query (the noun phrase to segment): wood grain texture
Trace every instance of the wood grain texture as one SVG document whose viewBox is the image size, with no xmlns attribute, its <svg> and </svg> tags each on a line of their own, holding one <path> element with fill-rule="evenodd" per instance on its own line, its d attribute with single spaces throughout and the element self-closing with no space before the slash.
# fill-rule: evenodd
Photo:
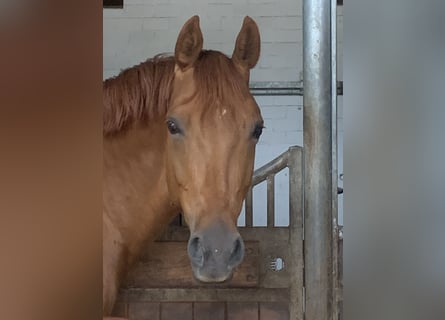
<svg viewBox="0 0 445 320">
<path fill-rule="evenodd" d="M 227 320 L 259 320 L 258 318 L 259 312 L 258 307 L 258 303 L 254 303 L 250 302 L 251 303 L 239 302 L 234 302 L 232 303 L 228 303 L 227 306 Z"/>
<path fill-rule="evenodd" d="M 275 227 L 271 228 L 263 227 L 239 227 L 238 229 L 244 241 L 261 241 L 259 242 L 281 240 L 288 241 L 289 237 L 289 227 Z M 157 241 L 168 242 L 170 241 L 175 242 L 185 242 L 189 240 L 190 234 L 189 229 L 185 227 L 177 226 L 169 226 L 162 234 Z"/>
<path fill-rule="evenodd" d="M 129 304 L 128 316 L 129 320 L 160 320 L 160 303 L 152 302 L 153 303 L 147 302 L 137 302 L 133 303 Z"/>
<path fill-rule="evenodd" d="M 162 303 L 161 306 L 161 319 L 159 320 L 193 320 L 193 307 L 192 303 Z"/>
<path fill-rule="evenodd" d="M 193 319 L 196 320 L 225 320 L 225 303 L 221 302 L 204 302 L 200 303 L 194 303 L 194 315 Z"/>
<path fill-rule="evenodd" d="M 288 304 L 284 303 L 270 303 L 264 302 L 266 303 L 260 303 L 260 307 L 259 305 L 260 310 L 259 315 L 260 313 L 260 319 L 258 320 L 289 320 L 289 308 Z"/>
<path fill-rule="evenodd" d="M 127 307 L 128 307 L 127 303 L 121 302 L 119 302 L 119 301 L 115 303 L 113 310 L 111 314 L 114 317 L 123 317 L 123 318 L 127 317 Z"/>
<path fill-rule="evenodd" d="M 229 282 L 218 285 L 211 285 L 199 283 L 193 277 L 189 259 L 187 253 L 187 242 L 156 242 L 144 253 L 140 260 L 130 272 L 122 287 L 153 288 L 174 288 L 207 287 L 211 286 L 224 287 L 254 287 L 258 285 L 259 277 L 259 247 L 258 242 L 245 242 L 245 256 L 243 262 L 235 271 L 233 277 Z"/>
<path fill-rule="evenodd" d="M 118 301 L 131 303 L 132 302 L 157 301 L 162 302 L 178 302 L 182 301 L 205 302 L 223 302 L 221 301 L 236 302 L 242 301 L 249 302 L 282 302 L 289 303 L 289 288 L 283 288 L 274 289 L 266 288 L 208 288 L 199 287 L 195 288 L 138 288 L 122 289 L 119 294 Z"/>
</svg>

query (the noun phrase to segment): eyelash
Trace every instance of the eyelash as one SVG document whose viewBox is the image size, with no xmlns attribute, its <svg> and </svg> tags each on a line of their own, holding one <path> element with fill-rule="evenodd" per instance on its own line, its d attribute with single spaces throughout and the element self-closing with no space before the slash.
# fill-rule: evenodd
<svg viewBox="0 0 445 320">
<path fill-rule="evenodd" d="M 259 139 L 262 133 L 262 131 L 264 127 L 263 125 L 256 125 L 256 126 L 252 134 L 253 138 L 257 140 Z"/>
</svg>

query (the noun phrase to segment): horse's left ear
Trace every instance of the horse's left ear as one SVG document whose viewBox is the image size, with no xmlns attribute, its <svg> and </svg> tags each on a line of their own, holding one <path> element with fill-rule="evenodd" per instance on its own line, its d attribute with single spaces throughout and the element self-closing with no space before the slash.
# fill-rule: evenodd
<svg viewBox="0 0 445 320">
<path fill-rule="evenodd" d="M 260 36 L 258 27 L 254 20 L 247 15 L 244 19 L 242 27 L 237 37 L 234 51 L 232 57 L 233 60 L 238 67 L 241 67 L 242 71 L 248 74 L 249 70 L 253 68 L 257 63 L 259 59 L 260 53 Z"/>
<path fill-rule="evenodd" d="M 186 22 L 182 28 L 178 37 L 175 48 L 175 59 L 178 66 L 183 70 L 188 68 L 192 66 L 197 59 L 202 49 L 203 45 L 203 38 L 201 30 L 199 24 L 199 17 L 195 15 Z"/>
</svg>

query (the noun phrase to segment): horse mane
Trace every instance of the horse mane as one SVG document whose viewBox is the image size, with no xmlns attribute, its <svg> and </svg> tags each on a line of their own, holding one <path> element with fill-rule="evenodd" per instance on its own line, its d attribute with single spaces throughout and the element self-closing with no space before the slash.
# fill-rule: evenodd
<svg viewBox="0 0 445 320">
<path fill-rule="evenodd" d="M 122 71 L 119 75 L 108 79 L 103 82 L 103 134 L 108 135 L 122 131 L 137 120 L 149 121 L 157 116 L 167 114 L 173 85 L 175 62 L 174 57 L 163 54 L 154 57 L 140 64 Z M 232 96 L 245 97 L 249 92 L 248 84 L 230 58 L 220 52 L 211 50 L 203 50 L 194 65 L 194 79 L 196 83 L 198 98 L 210 107 L 214 105 L 213 101 L 222 101 Z"/>
</svg>

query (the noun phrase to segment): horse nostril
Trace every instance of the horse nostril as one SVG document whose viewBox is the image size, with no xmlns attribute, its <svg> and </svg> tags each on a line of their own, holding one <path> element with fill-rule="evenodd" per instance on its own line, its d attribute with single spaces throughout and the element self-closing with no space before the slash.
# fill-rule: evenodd
<svg viewBox="0 0 445 320">
<path fill-rule="evenodd" d="M 192 238 L 191 238 L 188 244 L 188 254 L 192 262 L 196 265 L 200 267 L 202 267 L 204 263 L 204 255 L 203 248 L 201 244 L 201 240 L 200 237 L 196 236 Z"/>
<path fill-rule="evenodd" d="M 231 267 L 235 267 L 243 260 L 244 254 L 244 244 L 241 238 L 242 237 L 240 237 L 235 240 L 235 241 L 233 250 L 230 257 L 229 264 Z"/>
</svg>

